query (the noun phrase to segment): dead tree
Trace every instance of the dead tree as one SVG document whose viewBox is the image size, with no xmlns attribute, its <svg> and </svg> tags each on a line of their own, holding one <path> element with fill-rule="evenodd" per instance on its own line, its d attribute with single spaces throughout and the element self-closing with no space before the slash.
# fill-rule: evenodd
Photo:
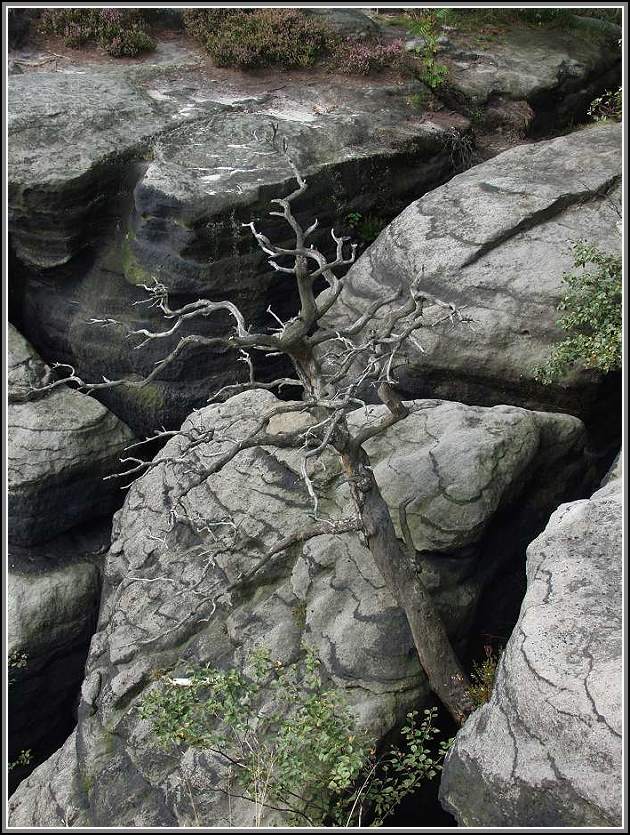
<svg viewBox="0 0 630 835">
<path fill-rule="evenodd" d="M 275 556 L 295 543 L 323 534 L 357 531 L 366 543 L 390 591 L 406 614 L 420 661 L 432 689 L 458 723 L 462 723 L 472 709 L 466 677 L 431 598 L 419 576 L 418 556 L 408 533 L 405 510 L 414 497 L 404 500 L 398 510 L 405 543 L 398 540 L 389 510 L 375 479 L 363 444 L 405 418 L 409 411 L 396 392 L 395 368 L 403 346 L 410 340 L 422 350 L 413 333 L 424 326 L 424 308 L 438 305 L 453 322 L 464 320 L 456 307 L 423 291 L 421 275 L 411 286 L 406 300 L 401 289 L 375 302 L 356 320 L 340 330 L 328 329 L 323 321 L 343 291 L 344 279 L 335 273 L 355 261 L 356 245 L 331 230 L 336 252 L 330 261 L 308 241 L 317 226 L 317 220 L 305 231 L 292 213 L 292 204 L 307 191 L 307 184 L 285 151 L 298 187 L 286 197 L 273 200 L 278 209 L 269 213 L 286 221 L 295 236 L 295 246 L 277 247 L 251 221 L 247 226 L 280 279 L 295 281 L 299 297 L 299 311 L 286 323 L 268 309 L 276 324 L 266 332 L 251 332 L 238 308 L 229 301 L 198 300 L 175 310 L 170 307 L 167 288 L 158 281 L 143 288 L 149 293 L 147 303 L 158 307 L 171 326 L 161 331 L 130 331 L 129 336 L 139 338 L 138 346 L 174 335 L 186 321 L 222 312 L 230 314 L 234 330 L 225 336 L 186 335 L 146 378 L 138 381 L 104 379 L 99 383 L 85 383 L 69 365 L 67 377 L 44 384 L 42 391 L 71 381 L 86 393 L 119 386 L 144 386 L 190 346 L 225 346 L 238 350 L 249 371 L 249 381 L 226 386 L 209 399 L 213 403 L 247 390 L 300 386 L 304 394 L 300 403 L 280 403 L 265 413 L 245 438 L 228 442 L 202 474 L 203 478 L 217 472 L 243 450 L 257 446 L 288 447 L 302 450 L 301 474 L 313 503 L 315 524 L 276 544 L 253 568 L 222 591 L 222 599 L 251 578 Z M 318 499 L 309 474 L 309 465 L 329 447 L 339 454 L 350 485 L 354 508 L 353 516 L 345 519 L 321 519 L 318 515 Z M 287 355 L 296 375 L 266 383 L 256 382 L 252 352 Z M 352 431 L 346 418 L 351 411 L 366 405 L 361 393 L 371 384 L 387 410 L 381 418 Z M 314 425 L 293 432 L 277 433 L 268 430 L 271 417 L 307 409 L 315 419 Z M 151 462 L 132 456 L 122 459 L 128 467 L 123 475 L 133 476 L 170 460 L 159 454 Z M 209 442 L 213 436 L 202 432 L 189 440 L 192 447 Z M 96 324 L 111 324 L 113 320 L 91 320 Z M 174 435 L 178 432 L 155 432 L 156 436 Z M 319 293 L 315 288 L 323 282 L 327 286 Z"/>
</svg>

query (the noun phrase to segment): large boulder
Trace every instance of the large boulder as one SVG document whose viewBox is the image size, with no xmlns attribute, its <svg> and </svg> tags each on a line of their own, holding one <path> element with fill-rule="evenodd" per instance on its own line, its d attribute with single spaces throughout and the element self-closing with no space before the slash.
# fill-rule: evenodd
<svg viewBox="0 0 630 835">
<path fill-rule="evenodd" d="M 92 519 L 112 512 L 120 502 L 120 484 L 114 480 L 104 481 L 104 477 L 115 472 L 124 449 L 134 438 L 131 430 L 96 400 L 66 387 L 58 387 L 38 397 L 34 390 L 45 383 L 47 370 L 37 354 L 13 326 L 9 325 L 8 347 L 9 407 L 7 416 L 9 541 L 18 544 L 31 544 L 51 539 L 63 532 Z"/>
<path fill-rule="evenodd" d="M 619 472 L 589 499 L 564 504 L 551 517 L 545 530 L 527 550 L 528 587 L 517 624 L 500 660 L 491 699 L 468 719 L 458 736 L 444 768 L 441 786 L 441 803 L 464 826 L 525 827 L 619 827 L 622 823 L 622 485 Z"/>
<path fill-rule="evenodd" d="M 315 648 L 332 683 L 344 691 L 361 725 L 379 738 L 392 729 L 412 705 L 431 702 L 426 679 L 420 669 L 406 619 L 380 576 L 366 547 L 352 534 L 319 536 L 287 548 L 227 599 L 216 599 L 233 579 L 249 571 L 274 544 L 309 524 L 310 500 L 300 476 L 300 454 L 295 451 L 262 446 L 243 451 L 218 474 L 206 477 L 204 468 L 226 444 L 245 436 L 264 411 L 279 404 L 269 392 L 255 391 L 193 413 L 158 456 L 180 463 L 156 463 L 133 487 L 115 520 L 112 545 L 106 560 L 104 596 L 83 684 L 76 737 L 21 785 L 11 800 L 13 825 L 49 825 L 64 818 L 73 825 L 189 825 L 197 818 L 207 825 L 251 824 L 251 807 L 216 791 L 223 771 L 201 751 L 169 752 L 159 750 L 148 723 L 133 708 L 154 683 L 155 672 L 181 662 L 240 666 L 253 648 L 266 643 L 273 657 L 288 663 L 298 659 L 303 639 Z M 529 412 L 513 407 L 480 408 L 436 401 L 410 402 L 411 416 L 369 445 L 375 475 L 394 513 L 402 495 L 415 494 L 418 504 L 409 511 L 409 528 L 424 577 L 458 647 L 463 647 L 480 594 L 506 556 L 519 574 L 518 535 L 502 536 L 495 521 L 509 508 L 517 531 L 539 482 L 547 484 L 547 512 L 583 474 L 579 459 L 584 443 L 584 428 L 574 417 Z M 312 475 L 324 519 L 348 515 L 350 494 L 337 457 L 331 453 Z M 310 418 L 301 411 L 273 418 L 269 431 L 279 433 L 310 425 Z M 382 406 L 352 414 L 354 425 L 378 416 Z M 189 777 L 193 782 L 195 810 L 183 785 Z M 52 791 L 58 800 L 57 810 L 41 802 Z M 212 429 L 212 442 L 190 442 Z"/>
<path fill-rule="evenodd" d="M 455 303 L 472 323 L 455 327 L 439 307 L 426 308 L 426 327 L 416 331 L 424 352 L 410 344 L 407 361 L 398 374 L 407 396 L 438 396 L 470 403 L 510 403 L 530 408 L 557 409 L 591 417 L 604 411 L 601 378 L 596 372 L 574 371 L 555 385 L 544 386 L 534 381 L 534 368 L 544 362 L 564 333 L 556 325 L 558 305 L 563 292 L 562 274 L 574 267 L 570 244 L 583 238 L 611 253 L 620 251 L 618 191 L 621 173 L 621 125 L 607 123 L 538 144 L 518 146 L 453 178 L 450 182 L 413 203 L 389 225 L 349 271 L 339 304 L 329 313 L 329 324 L 335 328 L 345 327 L 374 301 L 422 276 L 421 287 L 440 298 Z"/>
<path fill-rule="evenodd" d="M 320 226 L 313 240 L 330 250 L 330 228 L 343 226 L 349 212 L 381 215 L 387 220 L 422 193 L 448 179 L 453 170 L 450 142 L 468 126 L 463 116 L 419 114 L 407 101 L 422 84 L 318 77 L 314 83 L 271 73 L 253 80 L 251 74 L 193 66 L 203 58 L 194 52 L 161 56 L 162 47 L 142 64 L 61 66 L 59 72 L 28 72 L 12 77 L 9 95 L 9 224 L 16 265 L 11 270 L 12 317 L 46 359 L 71 362 L 85 379 L 148 373 L 175 341 L 166 339 L 136 352 L 123 327 L 93 328 L 90 319 L 116 319 L 133 328 L 163 328 L 160 311 L 139 302 L 147 299 L 141 286 L 159 278 L 182 304 L 202 296 L 234 300 L 252 325 L 270 325 L 269 304 L 280 317 L 295 314 L 297 294 L 271 270 L 244 223 L 263 217 L 263 228 L 279 242 L 288 240 L 288 226 L 266 216 L 271 198 L 285 195 L 292 187 L 292 172 L 281 150 L 283 139 L 311 187 L 295 211 L 308 226 L 317 215 Z M 144 390 L 111 392 L 103 401 L 137 432 L 150 432 L 162 424 L 177 429 L 190 410 L 205 403 L 208 388 L 219 388 L 242 370 L 235 353 L 191 351 Z M 193 323 L 202 334 L 225 333 L 230 323 L 223 316 Z"/>
<path fill-rule="evenodd" d="M 9 760 L 16 760 L 20 751 L 31 750 L 31 765 L 41 763 L 63 743 L 76 720 L 76 704 L 90 642 L 97 620 L 100 595 L 100 562 L 109 545 L 111 524 L 107 520 L 66 533 L 47 543 L 28 546 L 11 545 L 9 551 L 7 583 L 7 648 L 10 659 L 21 660 L 20 666 L 10 668 L 9 707 Z M 14 768 L 10 775 L 12 783 L 24 776 L 24 769 Z"/>
<path fill-rule="evenodd" d="M 465 32 L 450 31 L 441 41 L 438 56 L 449 68 L 449 94 L 461 99 L 473 108 L 500 102 L 527 102 L 534 111 L 534 130 L 547 130 L 582 121 L 591 101 L 604 90 L 620 86 L 621 51 L 617 45 L 622 33 L 618 27 L 602 28 L 597 20 L 573 19 L 565 28 L 544 26 L 511 25 L 483 40 Z"/>
</svg>

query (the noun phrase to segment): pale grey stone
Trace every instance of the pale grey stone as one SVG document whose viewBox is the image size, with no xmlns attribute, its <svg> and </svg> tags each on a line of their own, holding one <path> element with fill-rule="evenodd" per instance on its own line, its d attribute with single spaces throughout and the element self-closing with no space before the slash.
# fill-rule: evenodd
<svg viewBox="0 0 630 835">
<path fill-rule="evenodd" d="M 543 532 L 527 549 L 528 588 L 516 626 L 501 659 L 490 701 L 473 713 L 458 734 L 444 770 L 441 787 L 441 803 L 464 826 L 530 827 L 621 826 L 622 817 L 622 644 L 621 619 L 622 561 L 621 536 L 622 506 L 621 479 L 615 479 L 588 499 L 559 506 Z"/>
<path fill-rule="evenodd" d="M 426 307 L 426 324 L 415 332 L 424 353 L 412 344 L 405 350 L 409 360 L 399 371 L 400 385 L 409 396 L 437 396 L 465 402 L 512 403 L 529 408 L 561 407 L 579 415 L 602 407 L 597 373 L 575 370 L 553 386 L 535 385 L 534 369 L 545 362 L 553 345 L 565 336 L 556 323 L 563 287 L 562 276 L 573 267 L 572 243 L 585 239 L 607 252 L 620 252 L 621 242 L 618 227 L 621 125 L 606 123 L 548 141 L 515 147 L 465 172 L 415 202 L 399 215 L 350 269 L 340 301 L 328 316 L 329 324 L 337 329 L 353 321 L 372 301 L 423 276 L 421 287 L 440 298 L 456 304 L 472 324 L 453 326 L 439 306 Z"/>
<path fill-rule="evenodd" d="M 268 447 L 243 451 L 217 475 L 203 476 L 203 463 L 211 463 L 222 437 L 243 438 L 264 410 L 278 402 L 268 391 L 255 391 L 193 413 L 159 455 L 180 457 L 181 465 L 159 464 L 135 483 L 115 520 L 112 545 L 105 566 L 105 594 L 86 672 L 88 677 L 79 714 L 74 772 L 76 785 L 87 784 L 92 825 L 189 825 L 194 818 L 185 781 L 193 780 L 198 818 L 208 825 L 251 824 L 251 806 L 234 800 L 230 812 L 224 795 L 213 790 L 223 773 L 218 763 L 202 751 L 189 751 L 184 758 L 158 750 L 149 724 L 132 708 L 154 683 L 152 673 L 178 661 L 242 666 L 254 647 L 266 644 L 273 658 L 289 664 L 299 657 L 302 640 L 317 650 L 325 676 L 345 693 L 360 724 L 378 739 L 395 726 L 413 706 L 431 699 L 404 615 L 384 583 L 367 549 L 354 534 L 319 536 L 280 554 L 214 613 L 213 599 L 232 580 L 250 569 L 274 543 L 310 523 L 311 504 L 300 476 L 300 453 Z M 500 555 L 484 551 L 483 531 L 504 503 L 529 496 L 532 480 L 566 485 L 568 459 L 575 459 L 584 445 L 584 429 L 577 419 L 564 415 L 537 414 L 506 406 L 488 409 L 438 401 L 410 402 L 411 416 L 371 445 L 375 474 L 395 516 L 401 490 L 421 494 L 427 513 L 410 514 L 410 526 L 422 569 L 454 641 L 464 639 L 480 595 Z M 331 452 L 311 476 L 321 497 L 320 514 L 336 518 L 349 513 L 348 489 L 335 456 Z M 13 822 L 29 821 L 34 813 L 26 795 L 45 793 L 49 772 L 40 769 L 15 796 Z M 186 433 L 214 429 L 214 441 L 187 450 Z M 275 418 L 271 430 L 279 433 L 309 420 L 304 415 Z M 350 415 L 354 426 L 377 417 L 373 409 Z"/>
</svg>

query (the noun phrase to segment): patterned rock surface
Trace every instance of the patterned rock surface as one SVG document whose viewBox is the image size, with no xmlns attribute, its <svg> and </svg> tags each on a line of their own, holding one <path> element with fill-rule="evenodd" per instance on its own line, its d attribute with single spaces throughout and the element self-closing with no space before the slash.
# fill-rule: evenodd
<svg viewBox="0 0 630 835">
<path fill-rule="evenodd" d="M 115 480 L 103 481 L 104 476 L 112 474 L 124 449 L 134 438 L 130 429 L 102 405 L 92 398 L 63 386 L 37 398 L 31 389 L 43 383 L 47 369 L 32 348 L 13 327 L 9 324 L 9 404 L 7 420 L 8 434 L 8 490 L 9 540 L 14 543 L 31 544 L 47 540 L 86 521 L 112 512 L 120 500 L 119 484 Z"/>
<path fill-rule="evenodd" d="M 527 554 L 528 587 L 517 624 L 500 661 L 491 700 L 472 715 L 457 736 L 442 776 L 441 801 L 462 826 L 532 827 L 541 826 L 620 826 L 622 821 L 622 643 L 621 620 L 622 561 L 622 473 L 613 471 L 613 477 L 589 499 L 565 504 L 552 515 L 544 532 L 530 544 Z"/>
<path fill-rule="evenodd" d="M 86 670 L 76 735 L 63 750 L 21 784 L 11 801 L 15 825 L 41 825 L 65 817 L 71 824 L 188 825 L 198 816 L 207 825 L 251 824 L 251 807 L 233 800 L 231 809 L 216 787 L 223 778 L 220 765 L 200 751 L 164 752 L 157 747 L 149 726 L 133 708 L 152 683 L 152 673 L 179 661 L 239 666 L 255 646 L 265 643 L 274 657 L 288 663 L 298 658 L 303 639 L 316 649 L 331 683 L 343 689 L 361 724 L 378 738 L 396 725 L 411 705 L 430 701 L 425 677 L 420 670 L 406 620 L 377 571 L 370 554 L 354 535 L 322 536 L 289 547 L 231 597 L 231 606 L 214 608 L 216 596 L 237 576 L 248 571 L 278 541 L 309 524 L 310 501 L 300 477 L 298 452 L 267 447 L 243 451 L 217 475 L 205 476 L 204 469 L 219 449 L 244 436 L 264 410 L 277 403 L 272 394 L 258 390 L 194 413 L 159 455 L 181 459 L 173 466 L 161 462 L 135 483 L 115 520 L 112 546 L 106 560 L 104 599 Z M 486 409 L 436 401 L 417 401 L 409 418 L 372 444 L 371 455 L 377 478 L 395 513 L 401 491 L 419 495 L 419 508 L 408 517 L 421 568 L 455 641 L 461 644 L 483 587 L 492 574 L 498 556 L 485 548 L 484 531 L 504 505 L 525 506 L 536 481 L 555 484 L 556 504 L 585 439 L 578 419 L 505 407 Z M 320 512 L 325 518 L 348 515 L 348 490 L 333 454 L 311 476 L 321 497 Z M 307 415 L 276 417 L 269 429 L 279 433 Z M 214 429 L 214 441 L 188 447 L 196 430 Z M 57 799 L 58 810 L 40 800 L 51 791 Z M 197 810 L 193 810 L 185 781 L 190 780 Z M 357 424 L 367 418 L 362 410 L 351 417 Z"/>
</svg>

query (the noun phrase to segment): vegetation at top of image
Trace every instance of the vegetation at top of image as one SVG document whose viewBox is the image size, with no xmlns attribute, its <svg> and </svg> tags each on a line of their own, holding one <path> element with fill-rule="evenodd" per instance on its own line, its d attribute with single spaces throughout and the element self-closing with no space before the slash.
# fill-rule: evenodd
<svg viewBox="0 0 630 835">
<path fill-rule="evenodd" d="M 403 39 L 385 40 L 376 36 L 360 38 L 342 37 L 334 32 L 326 23 L 309 16 L 297 9 L 272 9 L 187 9 L 183 17 L 187 32 L 205 48 L 217 66 L 249 70 L 263 67 L 296 68 L 308 68 L 317 65 L 337 73 L 366 76 L 388 70 L 407 75 L 415 75 L 433 88 L 440 84 L 447 70 L 434 61 L 435 44 L 431 41 L 427 29 L 427 47 L 411 55 L 405 49 Z"/>
<path fill-rule="evenodd" d="M 320 663 L 313 650 L 306 646 L 303 661 L 287 665 L 271 659 L 268 649 L 261 647 L 250 654 L 243 672 L 234 668 L 222 670 L 209 666 L 187 670 L 185 677 L 163 676 L 156 687 L 145 695 L 139 709 L 142 717 L 150 721 L 156 737 L 166 749 L 178 746 L 203 748 L 215 754 L 228 768 L 228 795 L 248 799 L 254 804 L 256 825 L 260 825 L 265 808 L 283 812 L 293 824 L 346 826 L 359 825 L 367 818 L 374 827 L 382 824 L 404 797 L 438 773 L 449 744 L 431 745 L 438 732 L 434 725 L 436 709 L 425 710 L 421 720 L 417 711 L 410 712 L 401 733 L 403 746 L 392 746 L 378 757 L 373 740 L 356 726 L 356 720 L 340 690 L 327 687 L 321 676 Z"/>
<path fill-rule="evenodd" d="M 501 655 L 501 651 L 495 652 L 492 647 L 488 645 L 484 647 L 485 658 L 481 661 L 474 661 L 470 677 L 471 681 L 468 691 L 475 709 L 480 707 L 489 701 L 491 695 L 495 680 L 498 663 Z"/>
<path fill-rule="evenodd" d="M 57 8 L 44 10 L 39 20 L 39 30 L 42 34 L 62 36 L 67 47 L 81 47 L 94 42 L 113 57 L 132 57 L 155 49 L 157 43 L 147 30 L 147 25 L 141 10 L 125 8 Z"/>
<path fill-rule="evenodd" d="M 328 50 L 335 37 L 333 32 L 323 23 L 309 18 L 299 11 L 292 9 L 263 8 L 250 10 L 244 9 L 220 10 L 208 9 L 191 9 L 184 12 L 184 23 L 189 33 L 204 46 L 217 66 L 250 69 L 273 66 L 284 68 L 304 68 L 313 66 Z"/>
<path fill-rule="evenodd" d="M 622 352 L 622 261 L 620 256 L 605 253 L 593 245 L 583 241 L 573 244 L 574 270 L 564 275 L 563 280 L 566 288 L 558 308 L 564 314 L 557 324 L 569 335 L 554 347 L 548 360 L 543 366 L 535 370 L 535 378 L 546 384 L 554 381 L 578 364 L 586 368 L 595 369 L 606 373 L 621 368 Z"/>
<path fill-rule="evenodd" d="M 438 61 L 436 57 L 438 52 L 440 31 L 441 27 L 439 17 L 431 10 L 423 10 L 419 12 L 413 11 L 409 13 L 406 25 L 409 32 L 423 41 L 422 46 L 415 47 L 413 51 L 420 63 L 419 79 L 425 83 L 431 90 L 435 90 L 443 84 L 446 79 L 448 71 L 446 66 Z"/>
</svg>

